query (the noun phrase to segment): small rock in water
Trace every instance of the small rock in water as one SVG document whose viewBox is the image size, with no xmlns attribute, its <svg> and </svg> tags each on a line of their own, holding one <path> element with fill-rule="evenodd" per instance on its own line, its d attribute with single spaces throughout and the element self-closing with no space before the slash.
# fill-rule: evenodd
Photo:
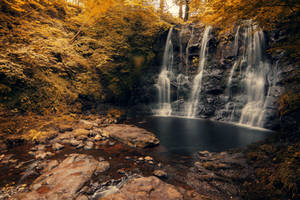
<svg viewBox="0 0 300 200">
<path fill-rule="evenodd" d="M 86 142 L 86 143 L 84 147 L 85 150 L 90 150 L 94 147 L 94 143 L 90 141 Z"/>
<path fill-rule="evenodd" d="M 84 195 L 80 195 L 77 199 L 76 197 L 76 200 L 88 200 L 88 197 Z"/>
<path fill-rule="evenodd" d="M 0 162 L 5 156 L 5 154 L 1 154 L 3 155 L 0 155 Z"/>
<path fill-rule="evenodd" d="M 44 158 L 49 157 L 53 155 L 53 153 L 49 152 L 37 152 L 35 156 L 36 159 L 46 159 Z"/>
<path fill-rule="evenodd" d="M 76 149 L 80 149 L 84 147 L 84 145 L 85 144 L 81 143 L 77 146 L 76 145 Z"/>
<path fill-rule="evenodd" d="M 88 139 L 88 136 L 84 135 L 80 135 L 76 137 L 77 140 L 81 140 L 84 141 Z"/>
<path fill-rule="evenodd" d="M 111 141 L 107 144 L 109 144 L 109 146 L 114 146 L 115 144 L 116 143 Z"/>
<path fill-rule="evenodd" d="M 107 127 L 103 129 L 103 131 L 102 135 L 108 137 L 113 138 L 129 146 L 136 148 L 142 148 L 154 146 L 159 144 L 159 141 L 157 137 L 152 133 L 144 129 L 129 125 L 121 124 L 115 124 L 113 125 L 107 126 Z"/>
<path fill-rule="evenodd" d="M 94 139 L 95 141 L 99 141 L 102 140 L 102 136 L 99 134 L 97 134 Z"/>
<path fill-rule="evenodd" d="M 63 145 L 59 143 L 56 143 L 52 145 L 52 148 L 57 151 L 58 151 L 64 148 L 64 145 Z"/>
<path fill-rule="evenodd" d="M 101 161 L 105 161 L 106 160 L 102 157 L 99 157 L 98 159 L 101 163 Z"/>
<path fill-rule="evenodd" d="M 127 157 L 126 155 L 125 160 L 130 160 L 131 159 L 128 155 Z"/>
<path fill-rule="evenodd" d="M 126 174 L 126 173 L 125 169 L 120 169 L 116 171 L 120 174 Z"/>
<path fill-rule="evenodd" d="M 80 143 L 80 141 L 74 139 L 73 138 L 70 142 L 72 146 L 78 146 Z"/>
<path fill-rule="evenodd" d="M 89 132 L 90 131 L 85 129 L 79 128 L 74 130 L 72 131 L 74 132 L 72 132 L 74 136 L 78 137 L 82 135 L 87 136 L 88 136 Z"/>
<path fill-rule="evenodd" d="M 32 148 L 31 147 L 31 151 L 45 151 L 46 147 L 45 145 L 39 145 L 35 146 Z"/>
<path fill-rule="evenodd" d="M 108 161 L 103 161 L 99 163 L 96 170 L 96 174 L 99 173 L 101 173 L 107 171 L 110 167 L 110 165 Z"/>
<path fill-rule="evenodd" d="M 87 130 L 91 130 L 92 128 L 97 126 L 98 124 L 85 120 L 80 120 L 79 125 L 80 127 L 86 129 Z"/>
<path fill-rule="evenodd" d="M 18 160 L 16 159 L 10 159 L 9 162 L 10 164 L 14 164 L 18 162 Z"/>
<path fill-rule="evenodd" d="M 197 166 L 201 166 L 201 163 L 200 162 L 196 162 L 195 161 L 194 166 L 199 167 Z"/>
<path fill-rule="evenodd" d="M 146 156 L 144 159 L 144 160 L 150 162 L 148 161 L 153 161 L 153 158 L 149 156 Z"/>
<path fill-rule="evenodd" d="M 152 173 L 156 176 L 162 178 L 167 178 L 167 173 L 165 171 L 161 170 L 156 170 Z"/>
<path fill-rule="evenodd" d="M 143 161 L 145 159 L 143 157 L 139 157 L 138 159 L 139 161 Z"/>
</svg>

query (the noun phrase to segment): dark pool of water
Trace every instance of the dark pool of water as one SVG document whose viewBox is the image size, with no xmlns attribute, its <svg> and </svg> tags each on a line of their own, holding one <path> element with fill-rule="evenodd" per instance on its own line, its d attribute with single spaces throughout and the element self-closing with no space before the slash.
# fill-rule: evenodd
<svg viewBox="0 0 300 200">
<path fill-rule="evenodd" d="M 221 152 L 229 149 L 246 147 L 248 145 L 255 142 L 264 140 L 272 132 L 265 130 L 260 130 L 248 128 L 230 124 L 207 120 L 170 117 L 149 117 L 139 122 L 135 122 L 135 124 L 148 130 L 156 134 L 160 140 L 160 148 L 162 153 L 171 154 L 190 155 L 198 151 L 202 151 L 204 150 L 216 152 Z"/>
</svg>

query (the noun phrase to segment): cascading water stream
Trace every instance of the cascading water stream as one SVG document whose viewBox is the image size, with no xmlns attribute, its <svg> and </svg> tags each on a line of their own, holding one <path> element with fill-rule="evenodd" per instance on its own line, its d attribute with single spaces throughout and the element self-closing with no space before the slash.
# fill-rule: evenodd
<svg viewBox="0 0 300 200">
<path fill-rule="evenodd" d="M 165 116 L 170 116 L 172 112 L 171 103 L 171 83 L 170 78 L 171 78 L 173 74 L 172 70 L 173 64 L 173 56 L 174 58 L 173 51 L 173 46 L 171 38 L 173 30 L 173 28 L 172 27 L 169 31 L 166 42 L 165 47 L 163 58 L 162 70 L 158 77 L 158 80 L 156 86 L 158 90 L 158 109 L 153 111 L 156 115 Z"/>
<path fill-rule="evenodd" d="M 241 116 L 239 122 L 240 124 L 244 124 L 252 126 L 262 126 L 262 121 L 265 107 L 266 95 L 266 85 L 268 74 L 270 70 L 270 65 L 263 57 L 264 43 L 265 45 L 264 33 L 261 31 L 257 31 L 257 27 L 251 25 L 246 29 L 245 35 L 247 39 L 247 43 L 246 56 L 247 67 L 244 74 L 244 81 L 246 91 L 247 101 L 241 112 Z"/>
<path fill-rule="evenodd" d="M 154 114 L 162 116 L 168 116 L 175 115 L 189 117 L 197 117 L 200 115 L 205 117 L 233 122 L 249 126 L 260 127 L 264 127 L 265 122 L 275 109 L 269 104 L 275 100 L 272 96 L 273 90 L 277 90 L 277 72 L 270 69 L 271 66 L 265 56 L 265 42 L 264 33 L 257 26 L 253 25 L 251 21 L 247 21 L 242 25 L 237 27 L 234 37 L 231 53 L 227 55 L 228 51 L 223 52 L 215 49 L 216 57 L 210 56 L 212 63 L 217 63 L 217 59 L 220 54 L 222 59 L 227 59 L 225 63 L 231 62 L 230 55 L 235 59 L 228 71 L 223 67 L 218 67 L 206 66 L 206 62 L 208 55 L 208 46 L 211 35 L 211 26 L 206 27 L 199 42 L 193 39 L 199 32 L 197 28 L 191 27 L 193 29 L 182 28 L 176 35 L 171 33 L 174 31 L 170 28 L 165 46 L 163 59 L 160 73 L 157 80 L 156 85 L 158 92 L 158 102 L 153 110 Z M 190 75 L 191 63 L 195 62 L 195 57 L 199 60 L 197 73 L 191 81 Z M 225 72 L 229 75 L 224 79 L 221 73 Z M 206 76 L 207 83 L 203 84 L 203 77 Z M 201 50 L 195 51 L 198 45 Z M 207 69 L 210 73 L 205 73 Z M 195 56 L 199 52 L 199 56 Z M 216 83 L 212 82 L 216 79 Z M 179 37 L 176 41 L 176 36 Z M 174 61 L 174 56 L 177 57 Z"/>
<path fill-rule="evenodd" d="M 210 26 L 209 26 L 205 28 L 205 29 L 201 44 L 201 48 L 199 58 L 199 64 L 198 73 L 195 77 L 193 83 L 192 90 L 190 98 L 190 102 L 188 104 L 186 114 L 187 117 L 194 117 L 196 116 L 197 108 L 199 101 L 199 96 L 201 92 L 202 84 L 202 80 L 205 62 L 206 62 L 207 50 L 207 46 L 209 39 L 209 35 L 211 28 Z"/>
<path fill-rule="evenodd" d="M 238 57 L 234 63 L 231 69 L 228 80 L 226 88 L 226 92 L 228 96 L 228 100 L 232 99 L 231 98 L 231 86 L 232 80 L 236 70 L 240 66 L 241 60 L 238 56 L 239 52 L 239 44 L 240 30 L 240 26 L 238 26 L 234 39 L 234 43 L 233 50 L 234 56 Z M 230 101 L 225 105 L 226 113 L 230 113 L 230 118 L 231 122 L 233 120 L 233 116 L 235 109 L 235 105 L 231 102 Z M 233 107 L 230 112 L 230 108 L 231 104 L 233 104 Z"/>
</svg>

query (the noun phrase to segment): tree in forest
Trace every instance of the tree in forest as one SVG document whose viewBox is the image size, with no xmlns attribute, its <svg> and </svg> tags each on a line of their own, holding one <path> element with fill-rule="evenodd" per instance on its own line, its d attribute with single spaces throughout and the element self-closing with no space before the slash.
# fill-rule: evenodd
<svg viewBox="0 0 300 200">
<path fill-rule="evenodd" d="M 153 44 L 157 37 L 168 29 L 169 25 L 163 21 L 149 0 L 115 0 L 111 3 L 106 5 L 104 9 L 102 4 L 97 4 L 96 0 L 88 5 L 77 19 L 81 24 L 87 24 L 81 28 L 83 33 L 74 42 L 74 47 L 81 52 L 81 47 L 93 45 L 94 50 L 91 57 L 92 63 L 101 75 L 101 82 L 108 92 L 114 94 L 110 97 L 115 101 L 126 103 L 134 85 L 140 76 L 139 74 L 142 68 L 147 66 L 147 63 L 153 60 L 154 54 L 154 49 Z M 98 9 L 103 9 L 103 12 L 98 13 Z M 85 50 L 90 53 L 91 49 Z"/>
<path fill-rule="evenodd" d="M 274 0 L 270 1 L 266 0 L 213 0 L 206 1 L 200 0 L 194 0 L 190 3 L 193 14 L 193 18 L 222 29 L 221 33 L 225 31 L 232 30 L 236 24 L 240 23 L 245 20 L 250 20 L 259 25 L 259 27 L 265 30 L 279 30 L 288 31 L 289 33 L 293 33 L 285 43 L 279 44 L 279 48 L 287 49 L 292 53 L 294 58 L 300 58 L 300 21 L 300 0 Z"/>
<path fill-rule="evenodd" d="M 190 4 L 191 0 L 185 0 L 185 8 L 184 21 L 187 21 L 189 19 L 190 9 Z"/>
<path fill-rule="evenodd" d="M 275 27 L 278 22 L 287 21 L 290 16 L 294 16 L 298 18 L 297 13 L 299 14 L 300 4 L 299 0 L 274 0 L 270 1 L 264 0 L 211 0 L 207 1 L 199 0 L 193 0 L 191 3 L 191 8 L 194 13 L 197 13 L 197 18 L 200 18 L 202 21 L 210 23 L 216 26 L 225 28 L 231 27 L 237 22 L 250 19 L 258 23 L 262 28 L 267 29 L 271 29 Z"/>
<path fill-rule="evenodd" d="M 179 18 L 182 19 L 183 19 L 183 6 L 185 2 L 185 0 L 174 0 L 174 2 L 179 8 L 179 13 L 178 11 L 179 15 Z"/>
</svg>

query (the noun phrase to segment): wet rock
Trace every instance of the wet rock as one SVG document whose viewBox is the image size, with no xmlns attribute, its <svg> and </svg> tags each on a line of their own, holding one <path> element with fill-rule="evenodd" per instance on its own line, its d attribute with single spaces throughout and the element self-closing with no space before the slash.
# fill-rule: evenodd
<svg viewBox="0 0 300 200">
<path fill-rule="evenodd" d="M 83 135 L 84 136 L 88 136 L 89 132 L 90 131 L 85 129 L 79 128 L 74 130 L 73 131 L 72 133 L 74 137 L 78 137 Z"/>
<path fill-rule="evenodd" d="M 90 141 L 87 141 L 84 146 L 85 151 L 86 150 L 90 150 L 94 147 L 94 143 Z"/>
<path fill-rule="evenodd" d="M 15 164 L 19 161 L 16 159 L 11 159 L 7 161 L 9 162 L 7 163 L 11 164 Z"/>
<path fill-rule="evenodd" d="M 106 160 L 102 157 L 99 157 L 98 159 L 101 163 L 101 161 L 105 161 Z"/>
<path fill-rule="evenodd" d="M 51 160 L 53 161 L 49 161 L 44 164 L 46 166 L 43 166 L 43 170 L 40 172 L 45 173 L 51 170 L 59 165 L 59 162 L 56 160 Z"/>
<path fill-rule="evenodd" d="M 85 120 L 80 120 L 78 126 L 83 129 L 89 130 L 94 129 L 92 128 L 98 126 L 98 124 L 97 123 Z"/>
<path fill-rule="evenodd" d="M 91 156 L 80 154 L 72 154 L 67 158 L 55 168 L 37 178 L 30 187 L 31 191 L 26 193 L 22 193 L 15 196 L 14 199 L 30 200 L 35 199 L 44 199 L 48 200 L 57 199 L 74 199 L 78 196 L 77 192 L 82 188 L 87 181 L 89 181 L 93 174 L 96 170 L 98 166 L 98 162 Z"/>
<path fill-rule="evenodd" d="M 70 141 L 70 144 L 73 146 L 78 146 L 82 143 L 80 141 L 73 139 Z"/>
<path fill-rule="evenodd" d="M 52 149 L 56 150 L 57 151 L 58 151 L 64 148 L 64 145 L 63 145 L 59 143 L 56 143 L 52 145 Z"/>
<path fill-rule="evenodd" d="M 37 153 L 36 151 L 35 158 L 38 159 L 45 159 L 46 158 L 55 155 L 53 153 L 49 152 L 38 151 Z"/>
<path fill-rule="evenodd" d="M 110 146 L 114 146 L 115 144 L 115 142 L 109 141 L 108 145 Z"/>
<path fill-rule="evenodd" d="M 153 161 L 153 158 L 149 156 L 147 156 L 143 159 L 148 162 L 150 161 Z"/>
<path fill-rule="evenodd" d="M 64 124 L 60 124 L 58 128 L 60 133 L 68 132 L 73 130 L 73 127 L 70 125 Z"/>
<path fill-rule="evenodd" d="M 99 163 L 96 170 L 96 174 L 101 173 L 107 171 L 110 167 L 110 163 L 107 161 L 103 161 L 99 162 Z"/>
<path fill-rule="evenodd" d="M 1 154 L 3 155 L 0 155 L 0 162 L 4 157 L 5 159 L 5 154 Z"/>
<path fill-rule="evenodd" d="M 183 198 L 182 194 L 177 190 L 175 186 L 165 183 L 156 177 L 152 176 L 149 177 L 133 178 L 123 185 L 120 190 L 113 194 L 111 194 L 99 199 L 100 200 L 128 200 L 132 199 L 147 200 L 162 200 L 160 199 L 169 200 L 182 200 Z"/>
<path fill-rule="evenodd" d="M 9 164 L 11 159 L 12 161 L 13 159 L 12 160 L 13 155 L 11 154 L 7 154 L 9 155 L 2 154 L 1 156 L 0 163 L 4 164 L 5 165 Z"/>
<path fill-rule="evenodd" d="M 102 133 L 102 129 L 100 128 L 94 128 L 89 132 L 92 134 L 97 135 L 101 135 Z"/>
<path fill-rule="evenodd" d="M 77 138 L 75 139 L 85 141 L 89 139 L 87 135 L 80 135 L 75 137 Z"/>
<path fill-rule="evenodd" d="M 167 178 L 167 176 L 168 176 L 166 172 L 162 170 L 156 170 L 153 172 L 153 176 L 154 175 L 160 178 Z"/>
<path fill-rule="evenodd" d="M 109 186 L 105 189 L 107 190 L 102 191 L 98 191 L 92 196 L 96 198 L 92 198 L 94 199 L 103 199 L 100 197 L 104 197 L 117 193 L 119 190 L 119 188 L 115 186 Z M 101 198 L 98 198 L 99 197 Z"/>
<path fill-rule="evenodd" d="M 115 124 L 107 127 L 103 129 L 103 135 L 106 136 L 110 137 L 130 146 L 133 147 L 146 148 L 144 147 L 153 146 L 159 144 L 159 141 L 157 137 L 152 133 L 144 129 L 129 125 L 119 124 Z"/>
<path fill-rule="evenodd" d="M 84 147 L 84 145 L 85 144 L 81 143 L 77 146 L 76 145 L 76 149 L 80 149 Z"/>
<path fill-rule="evenodd" d="M 7 148 L 5 143 L 2 143 L 0 140 L 0 152 L 6 150 L 6 148 Z"/>
<path fill-rule="evenodd" d="M 84 195 L 80 195 L 77 199 L 76 197 L 76 200 L 88 200 L 88 197 Z"/>
<path fill-rule="evenodd" d="M 37 145 L 30 149 L 33 151 L 45 151 L 46 150 L 46 146 L 44 145 L 40 145 L 42 144 L 38 145 Z"/>
<path fill-rule="evenodd" d="M 130 156 L 126 156 L 125 159 L 126 160 L 130 160 L 132 158 Z"/>
<path fill-rule="evenodd" d="M 246 159 L 242 153 L 230 153 L 228 152 L 214 153 L 206 151 L 202 151 L 195 154 L 194 157 L 195 162 L 193 167 L 189 169 L 186 179 L 188 185 L 195 189 L 199 194 L 204 195 L 212 199 L 224 200 L 229 199 L 240 199 L 239 188 L 238 182 L 243 182 L 250 175 L 251 169 L 246 163 Z"/>
<path fill-rule="evenodd" d="M 103 137 L 99 134 L 97 134 L 94 138 L 95 141 L 99 141 L 102 140 Z"/>
<path fill-rule="evenodd" d="M 124 169 L 120 169 L 116 171 L 118 172 L 117 173 L 125 175 L 126 174 L 126 170 Z"/>
</svg>

